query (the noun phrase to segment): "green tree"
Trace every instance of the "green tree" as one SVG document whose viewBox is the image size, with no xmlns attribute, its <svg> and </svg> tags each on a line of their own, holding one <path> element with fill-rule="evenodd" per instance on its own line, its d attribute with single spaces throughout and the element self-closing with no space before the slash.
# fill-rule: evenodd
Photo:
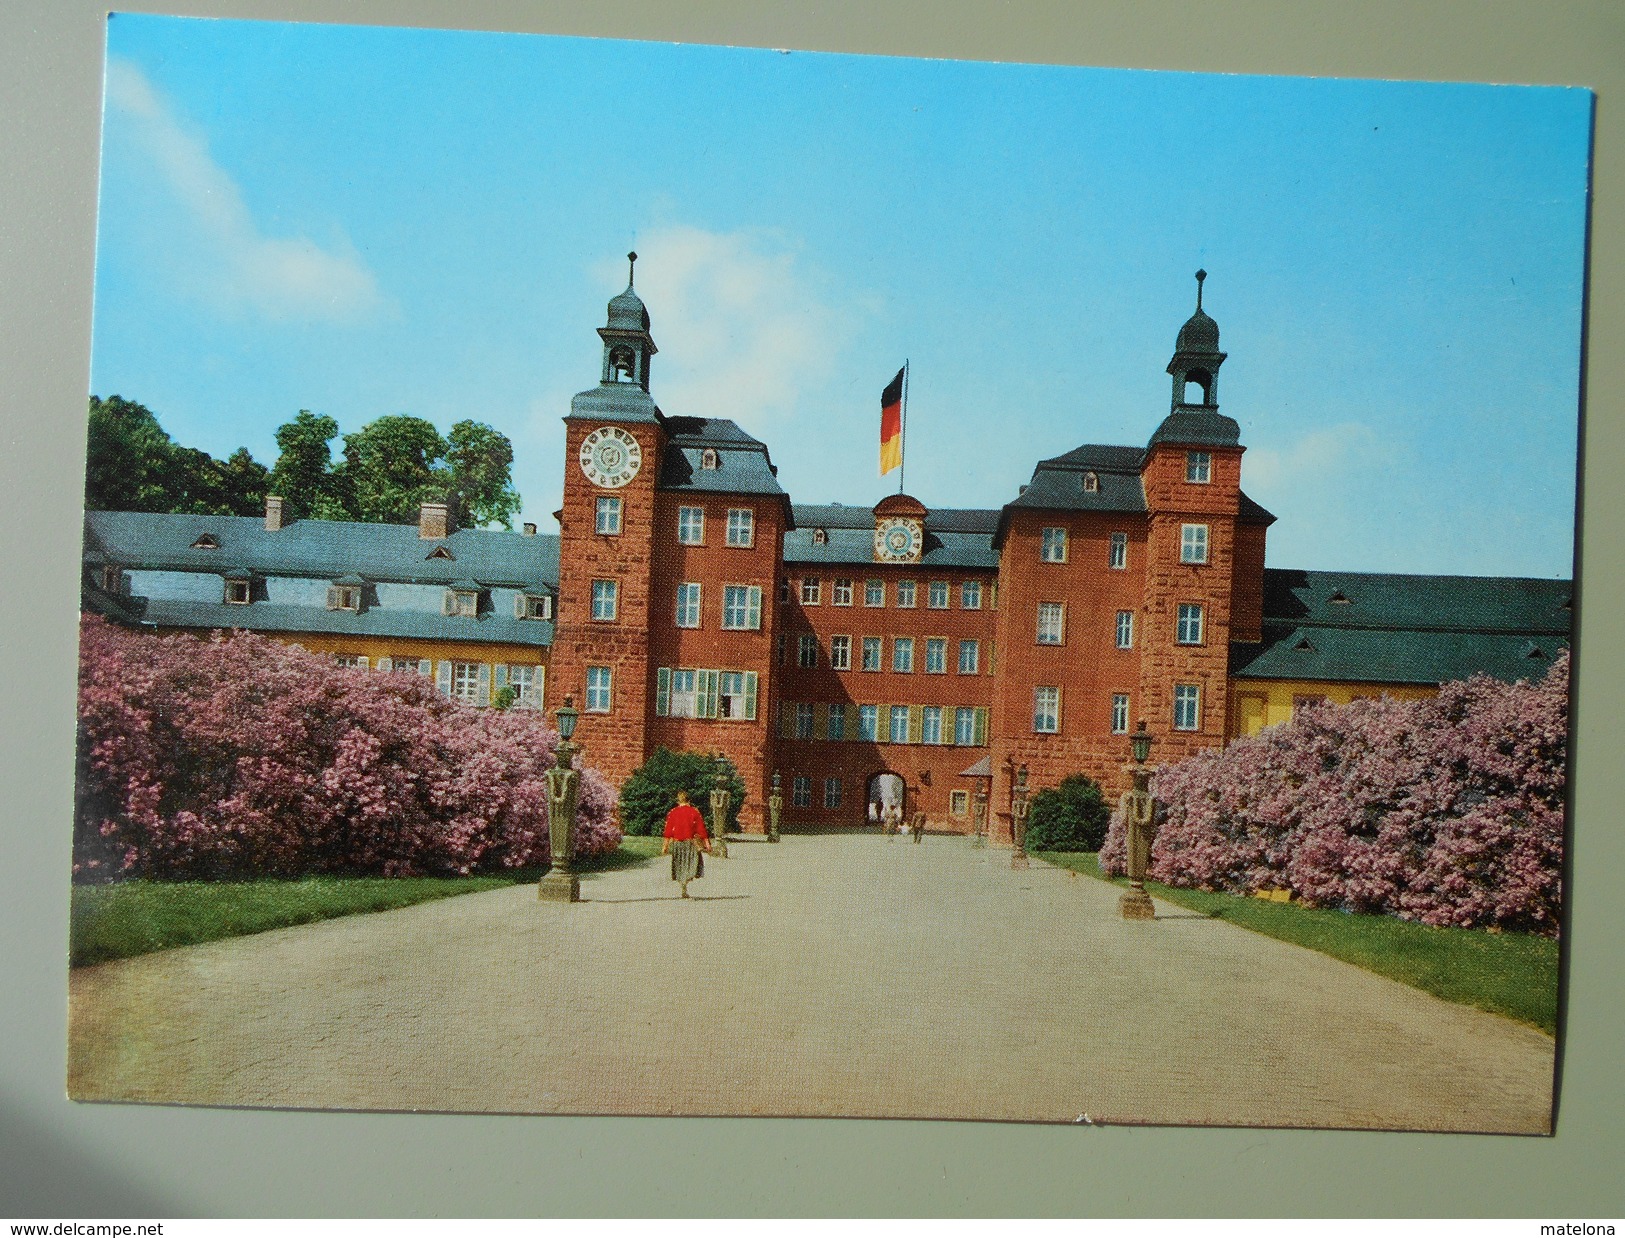
<svg viewBox="0 0 1625 1238">
<path fill-rule="evenodd" d="M 466 420 L 453 425 L 447 437 L 445 455 L 449 469 L 449 496 L 460 522 L 475 525 L 497 524 L 510 529 L 512 517 L 520 510 L 521 498 L 511 485 L 512 445 L 508 438 L 488 425 Z"/>
<path fill-rule="evenodd" d="M 633 773 L 622 786 L 619 807 L 623 832 L 632 835 L 657 835 L 662 834 L 666 815 L 676 803 L 676 792 L 687 791 L 691 802 L 704 814 L 710 830 L 710 796 L 719 769 L 723 772 L 732 795 L 728 824 L 730 833 L 737 828 L 738 813 L 746 798 L 746 788 L 732 763 L 703 753 L 678 752 L 659 747 L 643 766 Z"/>
<path fill-rule="evenodd" d="M 268 472 L 242 447 L 225 461 L 217 461 L 204 451 L 174 443 L 150 409 L 116 395 L 106 399 L 90 398 L 87 446 L 86 501 L 87 509 L 153 512 L 179 512 L 209 515 L 254 515 L 263 510 Z"/>
<path fill-rule="evenodd" d="M 1026 847 L 1033 851 L 1097 852 L 1104 842 L 1111 812 L 1098 783 L 1085 775 L 1077 774 L 1065 778 L 1058 787 L 1043 790 L 1034 795 L 1026 833 Z"/>
<path fill-rule="evenodd" d="M 150 409 L 114 394 L 105 400 L 92 396 L 89 402 L 85 503 L 88 510 L 162 512 L 171 511 L 174 494 L 172 469 L 175 446 Z"/>
<path fill-rule="evenodd" d="M 420 503 L 447 500 L 449 473 L 442 460 L 447 445 L 435 427 L 424 419 L 402 415 L 388 415 L 376 419 L 355 433 L 344 435 L 344 462 L 341 467 L 353 499 L 356 519 L 380 523 L 413 523 L 418 519 Z"/>
<path fill-rule="evenodd" d="M 348 477 L 334 468 L 329 444 L 339 433 L 336 421 L 328 416 L 301 409 L 293 420 L 276 429 L 275 436 L 280 455 L 269 477 L 269 491 L 284 498 L 290 516 L 334 520 L 355 519 L 355 511 L 348 495 Z"/>
</svg>

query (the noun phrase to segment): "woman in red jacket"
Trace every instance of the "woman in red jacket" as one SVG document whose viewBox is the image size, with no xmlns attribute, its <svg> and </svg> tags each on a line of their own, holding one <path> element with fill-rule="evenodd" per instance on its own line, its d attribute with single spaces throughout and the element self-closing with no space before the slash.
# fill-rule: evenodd
<svg viewBox="0 0 1625 1238">
<path fill-rule="evenodd" d="M 690 804 L 688 794 L 680 789 L 677 793 L 677 804 L 666 816 L 662 854 L 670 853 L 672 857 L 671 874 L 673 880 L 679 883 L 681 898 L 689 898 L 688 885 L 691 880 L 703 876 L 703 862 L 700 851 L 710 852 L 710 844 L 704 820 L 699 811 Z"/>
</svg>

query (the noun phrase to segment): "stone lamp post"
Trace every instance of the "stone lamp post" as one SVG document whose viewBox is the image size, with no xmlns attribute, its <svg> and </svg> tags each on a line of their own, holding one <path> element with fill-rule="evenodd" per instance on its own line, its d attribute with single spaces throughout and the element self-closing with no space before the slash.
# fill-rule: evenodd
<svg viewBox="0 0 1625 1238">
<path fill-rule="evenodd" d="M 555 752 L 555 766 L 546 772 L 551 865 L 539 881 L 538 896 L 541 900 L 573 902 L 580 901 L 579 878 L 573 868 L 573 831 L 580 775 L 573 767 L 573 759 L 577 751 L 571 742 L 579 716 L 571 697 L 567 696 L 563 705 L 555 711 L 556 725 L 560 739 Z"/>
<path fill-rule="evenodd" d="M 1148 789 L 1151 771 L 1147 764 L 1153 739 L 1142 720 L 1130 740 L 1134 764 L 1129 771 L 1133 779 L 1132 788 L 1121 796 L 1120 807 L 1126 826 L 1127 868 L 1131 886 L 1120 898 L 1120 913 L 1123 919 L 1155 919 L 1154 903 L 1143 887 L 1155 834 L 1155 802 Z"/>
<path fill-rule="evenodd" d="M 1025 847 L 1026 823 L 1030 808 L 1030 792 L 1027 785 L 1029 772 L 1025 763 L 1016 770 L 1011 795 L 1011 805 L 1013 821 L 1013 848 L 1010 867 L 1016 870 L 1029 869 L 1030 863 Z"/>
<path fill-rule="evenodd" d="M 712 845 L 712 854 L 725 859 L 728 855 L 726 839 L 728 815 L 731 804 L 731 793 L 727 788 L 727 775 L 722 755 L 719 751 L 715 757 L 717 769 L 714 779 L 714 787 L 710 794 Z"/>
<path fill-rule="evenodd" d="M 974 833 L 972 844 L 973 848 L 985 848 L 988 805 L 989 796 L 986 779 L 978 779 L 972 796 Z"/>
<path fill-rule="evenodd" d="M 768 800 L 768 842 L 777 844 L 780 840 L 780 825 L 783 803 L 781 774 L 775 771 L 772 777 L 772 790 Z"/>
</svg>

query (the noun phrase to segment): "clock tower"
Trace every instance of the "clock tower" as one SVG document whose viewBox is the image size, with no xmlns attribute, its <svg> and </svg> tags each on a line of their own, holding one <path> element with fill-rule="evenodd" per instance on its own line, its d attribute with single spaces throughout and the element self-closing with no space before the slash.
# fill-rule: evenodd
<svg viewBox="0 0 1625 1238">
<path fill-rule="evenodd" d="M 926 509 L 923 503 L 909 495 L 899 494 L 886 497 L 873 509 L 875 521 L 873 556 L 876 563 L 918 564 L 924 552 Z"/>
<path fill-rule="evenodd" d="M 606 325 L 597 330 L 604 344 L 600 384 L 573 397 L 566 425 L 565 481 L 560 520 L 559 601 L 547 692 L 550 707 L 571 696 L 581 713 L 577 736 L 589 751 L 588 760 L 618 784 L 644 760 L 650 704 L 649 634 L 656 483 L 668 433 L 648 389 L 650 361 L 655 352 L 648 312 L 633 286 L 636 254 L 629 254 L 629 286 L 609 302 Z"/>
</svg>

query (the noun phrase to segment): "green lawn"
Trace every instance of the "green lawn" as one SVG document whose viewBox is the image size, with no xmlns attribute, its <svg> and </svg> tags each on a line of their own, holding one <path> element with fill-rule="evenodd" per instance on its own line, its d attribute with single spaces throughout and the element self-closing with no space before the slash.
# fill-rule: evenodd
<svg viewBox="0 0 1625 1238">
<path fill-rule="evenodd" d="M 70 924 L 70 965 L 79 966 L 347 915 L 388 910 L 440 898 L 495 889 L 537 880 L 540 870 L 517 870 L 505 874 L 450 878 L 313 877 L 295 881 L 203 882 L 131 881 L 73 887 Z M 583 874 L 641 865 L 659 853 L 661 839 L 627 837 L 617 851 L 581 862 Z"/>
<path fill-rule="evenodd" d="M 1166 887 L 1149 881 L 1146 888 L 1159 898 L 1192 911 L 1332 956 L 1448 1000 L 1504 1015 L 1555 1034 L 1559 964 L 1558 941 L 1533 935 L 1430 927 L 1386 916 L 1355 915 L 1232 895 Z M 1095 853 L 1038 853 L 1045 862 L 1103 880 Z"/>
</svg>

